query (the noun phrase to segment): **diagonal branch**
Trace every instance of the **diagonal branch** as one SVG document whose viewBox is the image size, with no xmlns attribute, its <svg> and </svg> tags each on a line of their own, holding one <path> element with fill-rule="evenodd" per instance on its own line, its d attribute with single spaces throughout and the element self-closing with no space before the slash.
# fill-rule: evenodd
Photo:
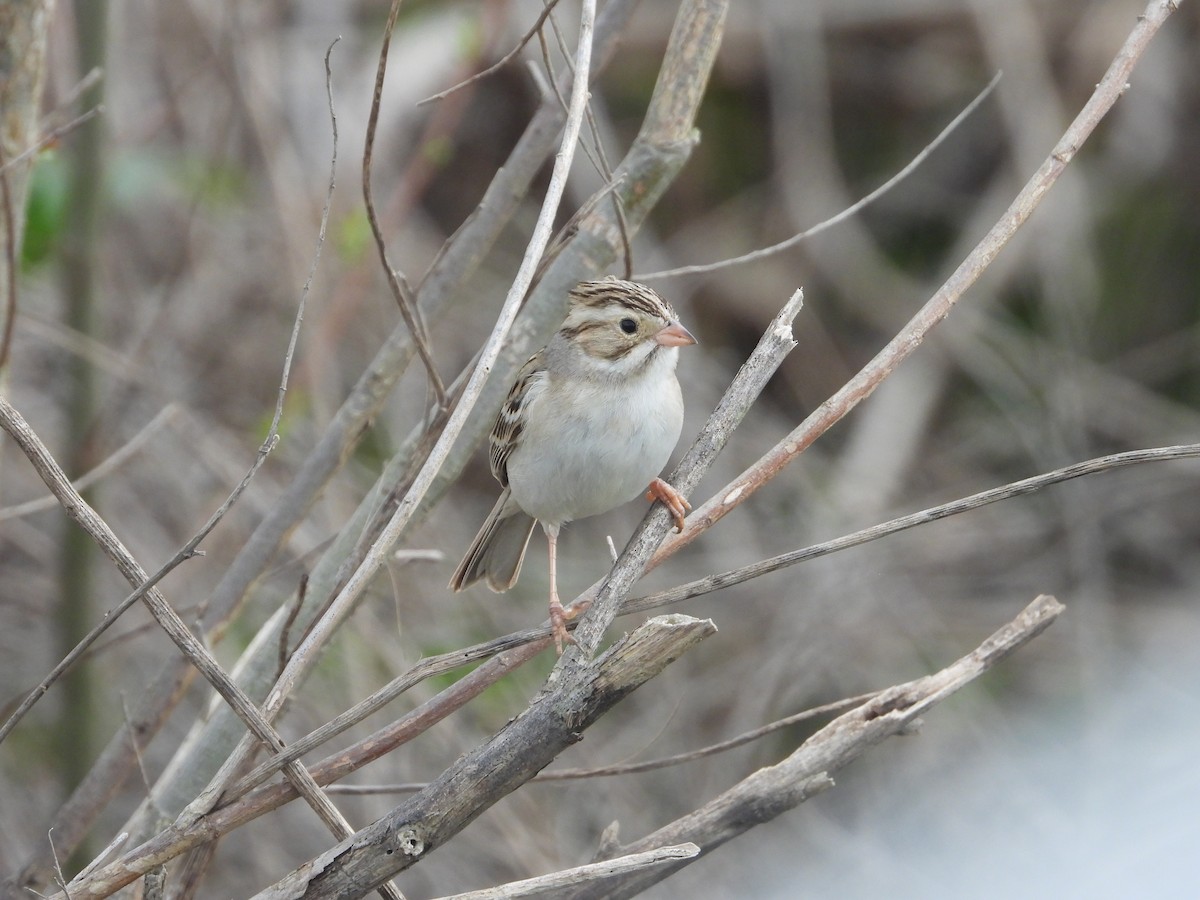
<svg viewBox="0 0 1200 900">
<path fill-rule="evenodd" d="M 882 691 L 866 703 L 834 720 L 808 739 L 783 761 L 755 772 L 703 806 L 638 841 L 614 851 L 621 855 L 689 841 L 701 846 L 700 858 L 754 827 L 774 819 L 814 795 L 833 786 L 831 776 L 884 739 L 909 731 L 922 715 L 1019 649 L 1051 625 L 1066 608 L 1053 597 L 1041 594 L 1013 620 L 994 633 L 975 650 L 937 673 Z M 593 900 L 634 896 L 689 863 L 690 859 L 652 870 L 611 879 L 571 895 L 574 900 Z"/>
<path fill-rule="evenodd" d="M 489 76 L 505 66 L 515 58 L 533 37 L 537 35 L 557 4 L 559 0 L 549 0 L 544 7 L 533 24 L 513 48 L 505 54 L 496 62 L 454 85 L 444 90 L 418 102 L 418 106 L 426 105 L 445 98 L 484 78 Z"/>
<path fill-rule="evenodd" d="M 283 741 L 262 716 L 252 702 L 223 670 L 205 646 L 195 637 L 158 589 L 151 585 L 151 578 L 124 546 L 107 524 L 71 485 L 66 475 L 37 436 L 20 415 L 6 400 L 0 397 L 0 426 L 11 435 L 68 514 L 95 542 L 128 581 L 139 589 L 143 603 L 172 641 L 238 715 L 257 739 L 274 750 L 283 749 Z M 292 763 L 286 769 L 288 776 L 322 818 L 335 832 L 348 830 L 348 825 L 302 766 Z"/>
</svg>

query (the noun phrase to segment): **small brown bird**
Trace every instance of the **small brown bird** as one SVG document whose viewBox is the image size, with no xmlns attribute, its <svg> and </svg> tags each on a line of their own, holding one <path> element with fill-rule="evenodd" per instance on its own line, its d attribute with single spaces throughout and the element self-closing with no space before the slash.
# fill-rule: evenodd
<svg viewBox="0 0 1200 900">
<path fill-rule="evenodd" d="M 541 523 L 549 544 L 550 615 L 556 648 L 561 655 L 564 642 L 572 642 L 556 584 L 556 545 L 560 527 L 567 522 L 605 512 L 643 493 L 668 505 L 681 532 L 689 503 L 659 476 L 678 440 L 683 422 L 683 400 L 675 372 L 679 347 L 697 343 L 670 305 L 653 290 L 641 284 L 610 278 L 580 283 L 571 293 L 566 319 L 547 345 L 522 367 L 503 405 L 490 436 L 490 468 L 504 489 L 449 583 L 456 592 L 484 578 L 493 591 L 504 592 L 516 583 L 535 522 Z"/>
</svg>

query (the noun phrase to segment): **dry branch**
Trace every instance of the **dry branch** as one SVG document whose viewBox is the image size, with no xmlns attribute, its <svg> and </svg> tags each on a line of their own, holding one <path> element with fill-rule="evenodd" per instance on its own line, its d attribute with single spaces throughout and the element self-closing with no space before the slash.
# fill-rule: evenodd
<svg viewBox="0 0 1200 900">
<path fill-rule="evenodd" d="M 65 474 L 41 441 L 16 410 L 4 399 L 0 397 L 0 426 L 11 435 L 68 514 L 95 542 L 126 579 L 140 591 L 143 603 L 171 640 L 237 714 L 258 740 L 275 749 L 283 748 L 283 741 L 264 719 L 252 702 L 227 675 L 204 645 L 194 636 L 158 589 L 152 586 L 151 577 L 136 561 L 107 524 L 73 488 Z M 289 764 L 287 775 L 322 819 L 335 833 L 348 830 L 349 826 L 301 765 Z"/>
</svg>

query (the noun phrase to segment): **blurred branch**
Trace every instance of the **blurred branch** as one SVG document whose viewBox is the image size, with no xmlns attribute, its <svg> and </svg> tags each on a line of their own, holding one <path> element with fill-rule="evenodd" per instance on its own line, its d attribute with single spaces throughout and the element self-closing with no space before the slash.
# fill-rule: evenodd
<svg viewBox="0 0 1200 900">
<path fill-rule="evenodd" d="M 0 373 L 5 370 L 17 306 L 17 277 L 24 233 L 26 200 L 32 167 L 23 151 L 36 143 L 39 110 L 45 71 L 47 39 L 53 8 L 52 0 L 31 0 L 27 2 L 0 2 L 0 64 L 0 220 Z"/>
<path fill-rule="evenodd" d="M 699 848 L 692 844 L 683 844 L 675 847 L 665 847 L 643 854 L 632 854 L 605 861 L 593 863 L 491 888 L 444 897 L 439 900 L 516 900 L 520 898 L 540 896 L 556 891 L 580 887 L 596 880 L 643 870 L 673 860 L 686 859 L 699 854 Z"/>
<path fill-rule="evenodd" d="M 651 569 L 692 541 L 743 502 L 875 390 L 893 370 L 919 347 L 928 333 L 949 314 L 955 304 L 997 256 L 1003 247 L 1027 220 L 1101 120 L 1128 88 L 1128 78 L 1143 52 L 1177 3 L 1151 0 L 1092 95 L 1036 173 L 1028 181 L 1013 202 L 950 277 L 908 324 L 857 374 L 760 459 L 690 515 L 683 533 L 669 536 L 647 566 Z"/>
<path fill-rule="evenodd" d="M 689 841 L 701 846 L 701 857 L 756 826 L 770 821 L 814 795 L 833 786 L 832 775 L 886 738 L 912 731 L 922 715 L 994 666 L 1049 627 L 1065 609 L 1055 598 L 1043 594 L 973 651 L 937 673 L 882 691 L 862 706 L 843 715 L 820 730 L 780 763 L 758 770 L 700 808 L 636 842 L 612 851 L 621 855 Z M 571 895 L 575 899 L 632 897 L 688 864 L 689 860 L 649 872 L 618 877 Z"/>
<path fill-rule="evenodd" d="M 456 760 L 428 789 L 408 799 L 353 838 L 329 850 L 258 895 L 259 900 L 301 896 L 316 898 L 354 895 L 411 866 L 451 838 L 486 809 L 529 780 L 552 759 L 579 740 L 579 735 L 617 702 L 661 672 L 686 651 L 716 631 L 713 623 L 684 616 L 667 616 L 649 620 L 598 658 L 564 677 L 488 741 Z"/>
<path fill-rule="evenodd" d="M 0 227 L 3 239 L 3 273 L 5 280 L 3 287 L 3 305 L 0 309 L 0 373 L 5 369 L 9 357 L 18 305 L 17 262 L 18 237 L 17 216 L 15 211 L 13 193 L 5 166 L 0 166 Z"/>
<path fill-rule="evenodd" d="M 402 0 L 392 0 L 384 30 L 382 46 L 380 51 L 364 149 L 362 183 L 365 209 L 376 245 L 389 285 L 416 346 L 417 351 L 424 365 L 439 408 L 447 406 L 446 391 L 433 359 L 428 336 L 418 307 L 389 259 L 386 244 L 374 207 L 371 184 L 371 168 L 383 87 L 391 38 Z"/>
<path fill-rule="evenodd" d="M 98 105 L 87 110 L 64 123 L 54 127 L 40 136 L 38 140 L 15 157 L 0 164 L 0 175 L 21 162 L 57 143 L 68 134 L 104 111 L 104 105 Z M 90 76 L 81 81 L 81 86 L 89 87 L 98 81 L 101 69 L 92 69 Z"/>
<path fill-rule="evenodd" d="M 740 265 L 751 263 L 789 249 L 853 216 L 890 191 L 917 169 L 982 103 L 993 91 L 1003 75 L 998 72 L 981 92 L 928 144 L 901 169 L 877 188 L 835 215 L 779 243 L 736 257 L 711 263 L 692 265 L 637 275 L 636 280 L 648 281 L 681 276 L 706 273 Z"/>
<path fill-rule="evenodd" d="M 101 231 L 99 225 L 106 198 L 104 174 L 107 141 L 102 119 L 92 119 L 79 129 L 65 148 L 66 188 L 64 218 L 59 255 L 63 322 L 70 331 L 95 338 L 103 294 L 98 288 Z M 86 635 L 94 612 L 91 599 L 95 591 L 96 558 L 89 537 L 66 520 L 61 520 L 57 579 L 58 597 L 51 623 L 55 638 L 55 656 L 67 656 Z M 74 785 L 84 777 L 91 763 L 100 727 L 91 667 L 78 667 L 65 673 L 58 684 L 60 725 L 54 730 L 60 775 L 64 784 Z M 70 356 L 61 377 L 65 431 L 62 453 L 64 469 L 76 478 L 96 463 L 101 433 L 97 373 L 84 356 Z M 83 72 L 93 71 L 106 62 L 109 6 L 105 0 L 96 0 L 77 10 L 77 33 L 71 61 Z M 80 94 L 84 106 L 100 106 L 103 96 L 103 84 L 98 78 Z M 88 504 L 97 504 L 96 487 L 84 491 Z"/>
</svg>

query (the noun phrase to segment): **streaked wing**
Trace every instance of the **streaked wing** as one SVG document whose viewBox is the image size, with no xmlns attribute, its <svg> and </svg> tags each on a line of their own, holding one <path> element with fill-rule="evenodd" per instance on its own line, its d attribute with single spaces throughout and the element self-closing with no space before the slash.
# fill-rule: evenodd
<svg viewBox="0 0 1200 900">
<path fill-rule="evenodd" d="M 530 397 L 530 392 L 545 378 L 544 354 L 540 351 L 526 362 L 519 372 L 500 410 L 490 436 L 489 460 L 493 474 L 503 487 L 508 487 L 507 461 L 514 448 L 518 446 L 524 429 L 524 408 Z"/>
</svg>

